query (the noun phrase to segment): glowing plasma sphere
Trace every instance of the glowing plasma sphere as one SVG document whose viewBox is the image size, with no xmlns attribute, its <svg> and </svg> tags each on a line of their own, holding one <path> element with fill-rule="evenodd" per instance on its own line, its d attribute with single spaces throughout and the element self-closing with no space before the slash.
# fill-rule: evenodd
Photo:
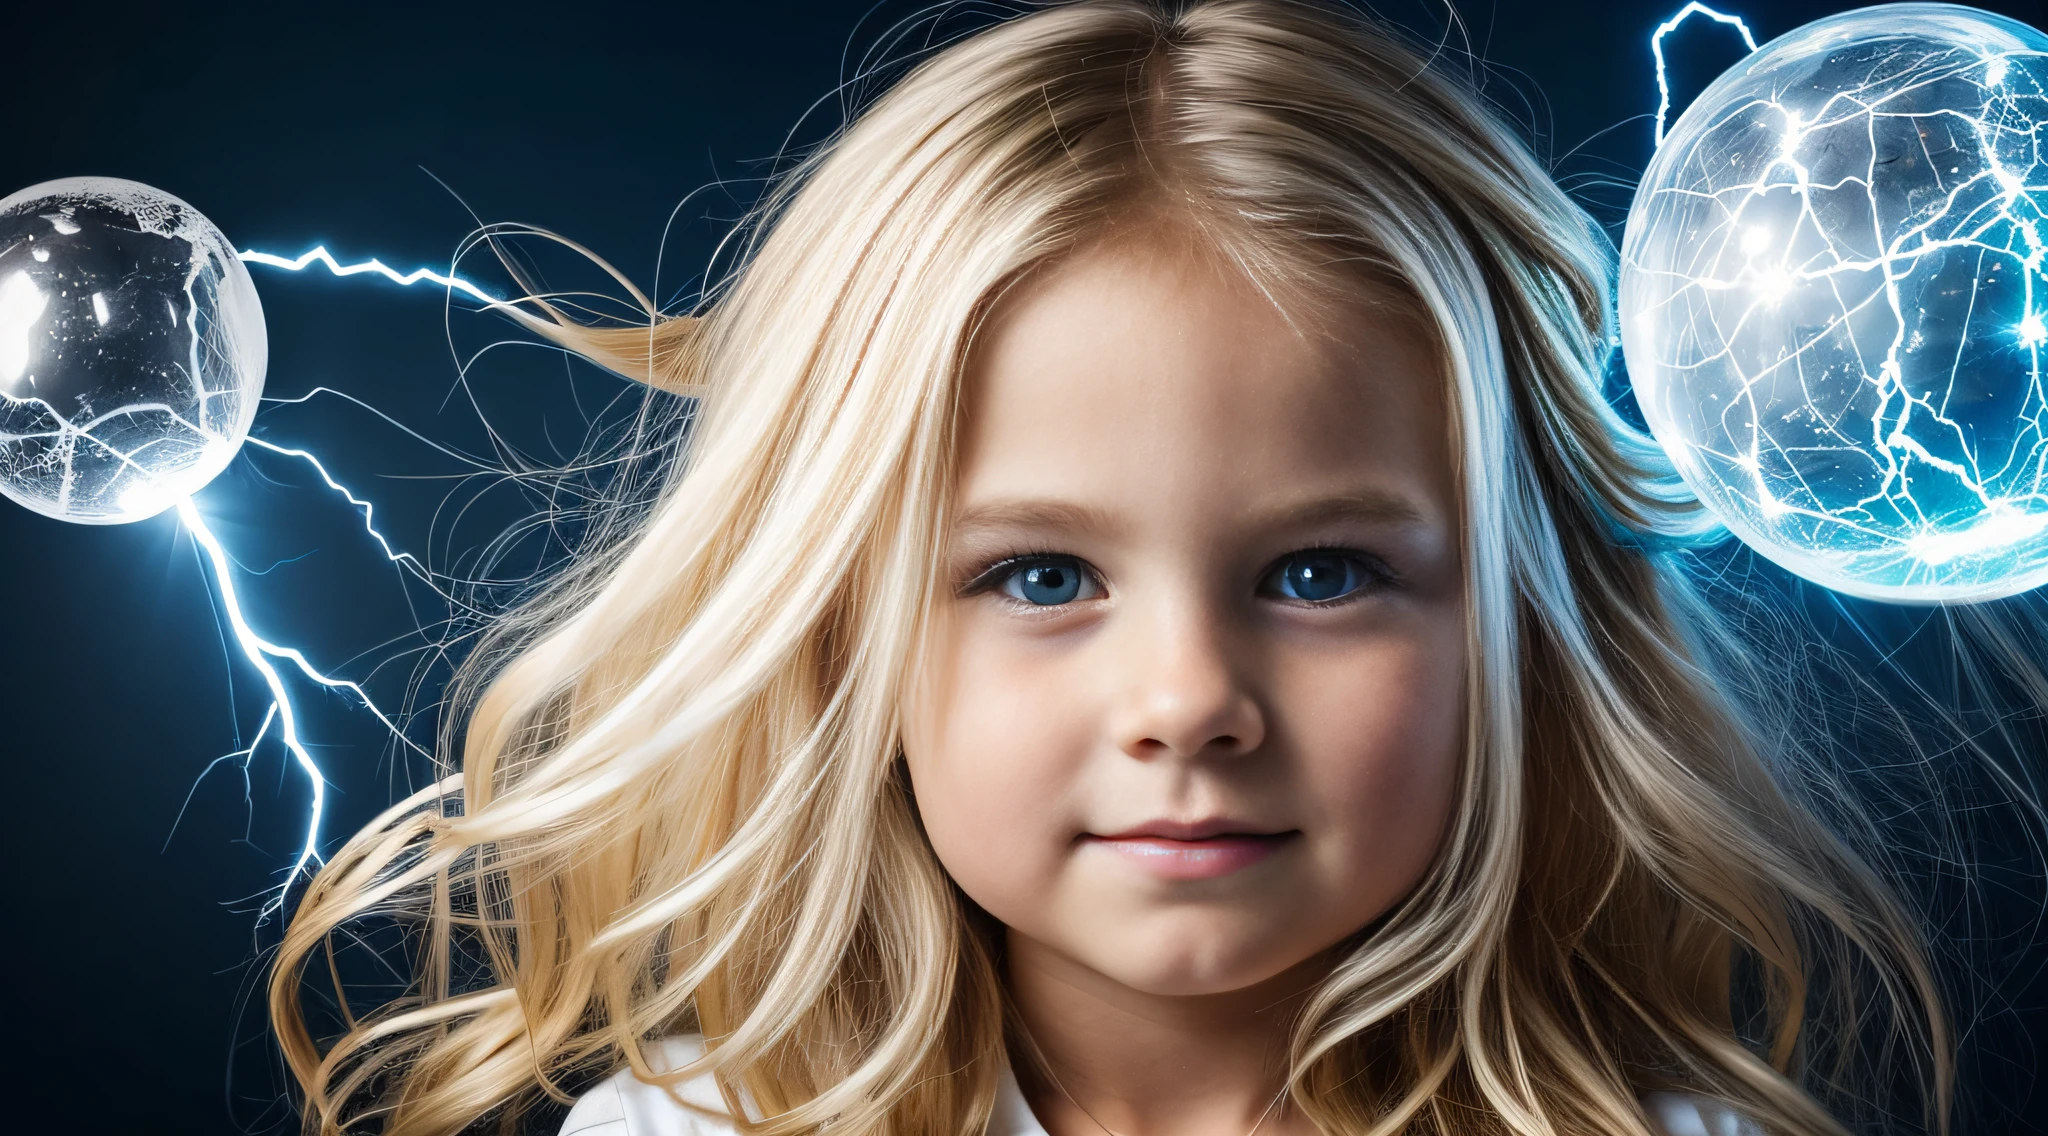
<svg viewBox="0 0 2048 1136">
<path fill-rule="evenodd" d="M 1740 539 L 1793 573 L 1854 596 L 1904 602 L 1982 601 L 2048 583 L 2048 393 L 2041 368 L 2048 343 L 2048 161 L 2048 36 L 2007 18 L 1946 4 L 1889 4 L 1818 20 L 1769 43 L 1721 76 L 1690 106 L 1663 140 L 1635 195 L 1624 238 L 1619 312 L 1626 361 L 1644 416 L 1688 483 Z"/>
<path fill-rule="evenodd" d="M 261 305 L 247 271 L 222 233 L 191 205 L 149 186 L 112 178 L 72 178 L 35 185 L 0 200 L 0 493 L 40 513 L 80 523 L 120 523 L 154 516 L 204 486 L 233 459 L 257 410 L 267 361 L 267 341 Z"/>
</svg>

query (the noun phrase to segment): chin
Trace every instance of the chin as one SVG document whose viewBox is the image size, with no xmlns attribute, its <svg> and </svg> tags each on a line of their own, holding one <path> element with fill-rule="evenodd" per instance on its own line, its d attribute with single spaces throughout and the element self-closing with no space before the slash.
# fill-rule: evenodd
<svg viewBox="0 0 2048 1136">
<path fill-rule="evenodd" d="M 1225 994 L 1252 988 L 1280 976 L 1317 953 L 1311 950 L 1290 950 L 1270 942 L 1233 942 L 1224 936 L 1209 937 L 1177 929 L 1172 943 L 1127 943 L 1123 948 L 1092 952 L 1098 957 L 1083 961 L 1125 987 L 1154 996 L 1195 997 Z"/>
</svg>

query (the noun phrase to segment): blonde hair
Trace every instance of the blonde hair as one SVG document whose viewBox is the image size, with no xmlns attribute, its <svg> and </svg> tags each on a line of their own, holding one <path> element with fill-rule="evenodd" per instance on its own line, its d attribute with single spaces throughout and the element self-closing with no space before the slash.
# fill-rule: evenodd
<svg viewBox="0 0 2048 1136">
<path fill-rule="evenodd" d="M 1708 524 L 1648 439 L 1618 419 L 1598 390 L 1608 343 L 1610 247 L 1478 96 L 1387 36 L 1347 16 L 1284 0 L 1223 0 L 1170 9 L 1134 0 L 1086 0 L 1017 18 L 927 59 L 771 193 L 743 267 L 699 314 L 609 330 L 528 315 L 543 333 L 622 373 L 701 399 L 685 459 L 633 535 L 512 618 L 472 677 L 489 680 L 466 722 L 460 771 L 358 834 L 311 883 L 287 932 L 271 984 L 272 1016 L 319 1133 L 375 1122 L 391 1136 L 453 1133 L 621 1065 L 662 1084 L 710 1073 L 748 1132 L 980 1134 L 1006 1048 L 995 948 L 933 857 L 898 769 L 897 699 L 934 597 L 964 358 L 980 317 L 1010 282 L 1141 209 L 1172 210 L 1277 295 L 1391 283 L 1440 340 L 1464 507 L 1471 670 L 1462 800 L 1436 864 L 1412 895 L 1356 941 L 1301 1014 L 1291 1050 L 1293 1101 L 1328 1133 L 1643 1133 L 1642 1091 L 1677 1087 L 1726 1100 L 1774 1133 L 1842 1133 L 1812 1091 L 1877 1013 L 1945 1116 L 1951 1059 L 1937 992 L 1912 923 L 1876 876 L 1799 803 L 1763 707 L 1771 691 L 1664 546 Z M 304 1020 L 305 969 L 342 934 L 372 916 L 409 926 L 416 985 L 321 1046 Z M 649 1043 L 676 1031 L 701 1031 L 710 1049 L 698 1065 L 657 1073 Z M 465 952 L 484 959 L 481 983 L 458 975 Z"/>
</svg>

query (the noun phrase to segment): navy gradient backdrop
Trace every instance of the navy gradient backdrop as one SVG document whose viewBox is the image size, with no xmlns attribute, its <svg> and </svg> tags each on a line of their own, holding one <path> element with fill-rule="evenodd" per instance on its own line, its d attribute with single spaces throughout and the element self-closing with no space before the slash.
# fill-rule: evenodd
<svg viewBox="0 0 2048 1136">
<path fill-rule="evenodd" d="M 684 291 L 786 145 L 820 138 L 840 121 L 839 82 L 911 4 L 684 1 L 595 5 L 372 3 L 187 7 L 117 1 L 14 8 L 6 18 L 0 193 L 55 177 L 97 173 L 149 182 L 193 202 L 242 247 L 291 254 L 322 242 L 344 258 L 443 267 L 476 218 L 543 225 L 577 238 L 646 285 L 677 202 L 714 181 L 674 216 L 661 287 Z M 260 895 L 290 858 L 306 803 L 305 785 L 269 748 L 249 769 L 206 767 L 254 728 L 263 706 L 246 666 L 229 665 L 193 548 L 170 517 L 114 528 L 67 526 L 0 501 L 0 1015 L 0 1132 L 220 1133 L 290 1129 L 260 1010 Z M 411 686 L 415 613 L 346 508 L 285 461 L 242 461 L 200 500 L 230 548 L 252 568 L 281 565 L 242 584 L 258 626 L 399 705 Z M 1450 42 L 1495 66 L 1494 91 L 1615 221 L 1616 189 L 1647 158 L 1655 91 L 1646 37 L 1678 0 L 1469 0 Z M 475 411 L 454 391 L 455 356 L 504 330 L 480 315 L 446 315 L 437 293 L 255 267 L 272 343 L 268 395 L 293 397 L 323 385 L 350 391 L 436 439 L 481 447 Z M 452 565 L 525 509 L 518 499 L 487 497 L 458 525 L 436 512 L 454 486 L 451 463 L 344 402 L 268 408 L 256 432 L 279 443 L 309 445 L 376 504 L 396 542 Z M 2024 925 L 2041 897 L 2021 874 L 1991 902 L 1986 927 L 2001 936 L 2003 988 L 1975 1032 L 1961 1133 L 2048 1131 L 2034 1054 L 2048 1027 Z M 572 451 L 586 409 L 618 384 L 529 349 L 491 353 L 471 376 L 487 414 L 531 454 Z M 417 775 L 363 715 L 315 698 L 307 729 L 332 783 L 327 846 L 376 813 Z M 1732 35 L 1697 21 L 1671 42 L 1681 98 L 1735 57 Z M 1765 38 L 1850 4 L 1731 2 Z M 1442 34 L 1442 8 L 1403 0 L 1380 10 L 1428 35 Z M 1999 0 L 1987 6 L 2040 25 L 2039 3 Z"/>
</svg>

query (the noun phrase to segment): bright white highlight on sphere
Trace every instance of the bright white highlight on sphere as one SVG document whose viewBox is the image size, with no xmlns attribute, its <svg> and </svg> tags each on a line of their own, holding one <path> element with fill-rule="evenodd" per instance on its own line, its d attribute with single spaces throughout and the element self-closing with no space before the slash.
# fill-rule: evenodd
<svg viewBox="0 0 2048 1136">
<path fill-rule="evenodd" d="M 27 369 L 30 356 L 30 334 L 47 306 L 47 298 L 26 273 L 17 271 L 0 282 L 0 381 L 12 386 L 21 380 Z"/>
<path fill-rule="evenodd" d="M 1770 42 L 1712 83 L 1666 134 L 1635 196 L 1624 239 L 1620 300 L 1626 364 L 1646 419 L 1688 483 L 1743 541 L 1793 572 L 1849 595 L 1906 602 L 1976 601 L 2013 594 L 2048 582 L 2048 388 L 2042 369 L 2048 342 L 2048 162 L 2048 36 L 2015 21 L 1953 4 L 1887 4 L 1822 19 Z"/>
<path fill-rule="evenodd" d="M 119 523 L 153 516 L 200 489 L 232 461 L 258 409 L 268 354 L 262 308 L 246 269 L 219 230 L 189 205 L 157 189 L 116 178 L 73 178 L 39 184 L 0 200 L 0 494 L 55 518 L 84 523 Z"/>
</svg>

